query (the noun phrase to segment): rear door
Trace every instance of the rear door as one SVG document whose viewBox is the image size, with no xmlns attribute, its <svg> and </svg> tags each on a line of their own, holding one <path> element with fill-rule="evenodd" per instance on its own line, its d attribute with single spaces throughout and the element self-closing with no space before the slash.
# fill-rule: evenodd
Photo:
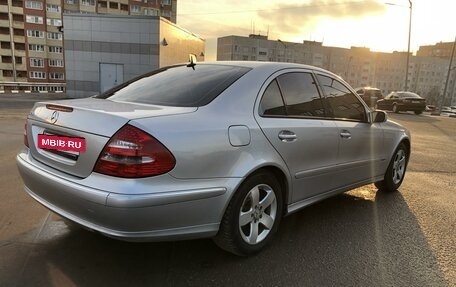
<svg viewBox="0 0 456 287">
<path fill-rule="evenodd" d="M 287 165 L 293 180 L 293 191 L 290 201 L 295 202 L 330 190 L 333 186 L 331 176 L 327 176 L 334 170 L 337 160 L 338 134 L 334 121 L 327 119 L 325 110 L 313 74 L 309 71 L 294 71 L 284 72 L 274 77 L 265 85 L 259 108 L 259 113 L 255 114 L 257 121 L 266 137 L 282 157 Z"/>
</svg>

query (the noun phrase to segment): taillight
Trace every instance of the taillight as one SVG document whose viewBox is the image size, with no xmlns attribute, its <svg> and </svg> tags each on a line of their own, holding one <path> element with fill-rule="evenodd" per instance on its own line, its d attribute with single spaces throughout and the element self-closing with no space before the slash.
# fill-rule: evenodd
<svg viewBox="0 0 456 287">
<path fill-rule="evenodd" d="M 25 123 L 24 127 L 24 131 L 23 142 L 25 146 L 29 147 L 28 139 L 27 134 L 27 123 Z"/>
<path fill-rule="evenodd" d="M 151 135 L 133 126 L 127 124 L 118 131 L 108 142 L 101 153 L 95 166 L 94 171 L 103 174 L 127 178 L 136 178 L 160 175 L 170 171 L 175 167 L 175 158 L 167 148 Z"/>
</svg>

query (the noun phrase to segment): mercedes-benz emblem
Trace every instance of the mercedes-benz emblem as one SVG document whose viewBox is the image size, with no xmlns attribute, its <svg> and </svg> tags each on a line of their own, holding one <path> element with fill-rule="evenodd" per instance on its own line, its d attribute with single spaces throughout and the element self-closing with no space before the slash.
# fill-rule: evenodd
<svg viewBox="0 0 456 287">
<path fill-rule="evenodd" d="M 59 115 L 58 111 L 54 111 L 51 116 L 50 121 L 52 124 L 56 123 L 58 119 Z"/>
</svg>

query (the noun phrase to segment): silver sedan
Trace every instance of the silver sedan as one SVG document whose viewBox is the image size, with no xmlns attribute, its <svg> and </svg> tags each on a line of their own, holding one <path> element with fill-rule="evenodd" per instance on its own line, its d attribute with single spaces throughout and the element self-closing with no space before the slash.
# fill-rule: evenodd
<svg viewBox="0 0 456 287">
<path fill-rule="evenodd" d="M 25 185 L 25 191 L 44 206 L 75 223 L 108 236 L 129 241 L 156 241 L 211 237 L 221 247 L 240 256 L 254 254 L 270 243 L 283 216 L 326 198 L 373 182 L 380 190 L 396 191 L 403 181 L 411 149 L 409 132 L 403 127 L 387 120 L 385 112 L 370 111 L 350 86 L 339 77 L 325 70 L 309 66 L 285 63 L 239 62 L 216 62 L 166 67 L 141 76 L 93 98 L 36 103 L 27 118 L 24 134 L 24 148 L 17 156 L 17 164 Z"/>
</svg>

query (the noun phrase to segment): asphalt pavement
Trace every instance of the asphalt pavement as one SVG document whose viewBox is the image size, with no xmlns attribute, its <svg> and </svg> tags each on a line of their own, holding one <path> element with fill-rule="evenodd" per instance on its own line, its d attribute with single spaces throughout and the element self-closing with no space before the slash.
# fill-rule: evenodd
<svg viewBox="0 0 456 287">
<path fill-rule="evenodd" d="M 412 133 L 412 154 L 407 174 L 399 192 L 387 193 L 377 191 L 372 184 L 323 201 L 285 218 L 272 245 L 261 253 L 249 258 L 236 257 L 218 248 L 210 239 L 157 243 L 129 243 L 119 241 L 67 225 L 60 217 L 49 212 L 25 193 L 15 163 L 15 155 L 22 147 L 24 120 L 29 109 L 37 98 L 14 100 L 1 95 L 0 100 L 0 243 L 0 286 L 456 286 L 456 119 L 447 117 L 417 116 L 411 113 L 389 114 L 390 118 L 406 126 Z"/>
</svg>

